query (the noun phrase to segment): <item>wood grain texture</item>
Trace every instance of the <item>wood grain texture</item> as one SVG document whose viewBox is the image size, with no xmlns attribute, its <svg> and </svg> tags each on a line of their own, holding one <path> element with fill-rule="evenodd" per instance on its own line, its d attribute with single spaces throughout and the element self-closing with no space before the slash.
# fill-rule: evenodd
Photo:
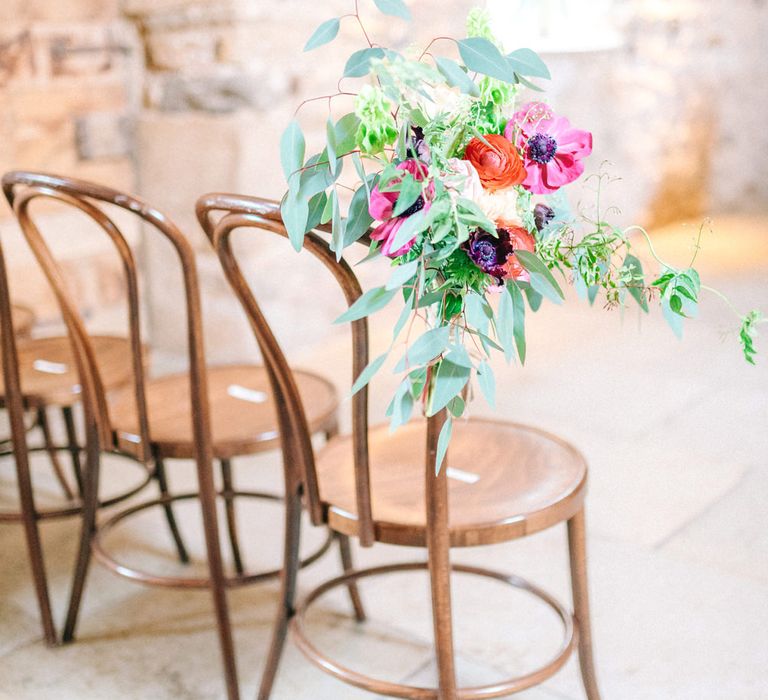
<svg viewBox="0 0 768 700">
<path fill-rule="evenodd" d="M 12 306 L 13 330 L 18 341 L 29 337 L 36 321 L 34 311 L 28 307 L 14 303 Z"/>
<path fill-rule="evenodd" d="M 277 410 L 266 369 L 260 366 L 248 365 L 208 367 L 208 381 L 214 457 L 224 459 L 274 448 L 280 444 L 276 416 Z M 189 376 L 185 373 L 150 379 L 146 384 L 151 442 L 161 458 L 192 458 L 195 451 L 192 429 Z M 331 427 L 335 421 L 335 413 L 338 401 L 333 385 L 319 375 L 297 371 L 295 375 L 301 396 L 307 411 L 310 430 L 314 433 Z M 132 391 L 127 388 L 110 397 L 109 413 L 119 448 L 133 454 L 137 450 L 138 420 Z M 246 389 L 264 401 L 256 402 L 231 396 L 231 387 L 237 395 L 239 389 Z"/>
<path fill-rule="evenodd" d="M 455 422 L 447 467 L 466 480 L 478 478 L 473 484 L 455 477 L 448 480 L 450 546 L 468 546 L 501 542 L 541 530 L 568 519 L 580 509 L 584 497 L 587 469 L 584 459 L 573 447 L 553 436 L 530 427 L 504 422 L 472 420 Z M 386 424 L 371 428 L 369 443 L 374 525 L 377 541 L 401 545 L 426 546 L 424 471 L 425 421 L 415 421 L 391 434 Z M 357 532 L 351 437 L 343 436 L 332 440 L 316 457 L 321 496 L 331 527 L 352 536 Z"/>
<path fill-rule="evenodd" d="M 76 363 L 68 337 L 55 337 L 23 340 L 18 344 L 18 356 L 22 390 L 26 405 L 30 407 L 53 406 L 71 406 L 81 400 L 81 392 Z M 116 389 L 128 383 L 133 375 L 130 342 L 124 338 L 109 336 L 91 336 L 93 348 L 105 387 L 109 390 Z M 39 362 L 52 363 L 49 369 L 64 369 L 63 374 L 46 370 L 46 365 Z M 4 383 L 0 381 L 0 403 L 5 395 Z"/>
</svg>

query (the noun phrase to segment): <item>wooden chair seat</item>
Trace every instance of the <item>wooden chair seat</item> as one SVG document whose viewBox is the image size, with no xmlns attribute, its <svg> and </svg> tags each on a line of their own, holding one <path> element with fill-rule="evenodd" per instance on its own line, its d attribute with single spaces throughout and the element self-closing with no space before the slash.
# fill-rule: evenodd
<svg viewBox="0 0 768 700">
<path fill-rule="evenodd" d="M 220 460 L 276 448 L 279 444 L 276 412 L 266 369 L 257 365 L 234 365 L 208 368 L 208 380 L 214 456 Z M 190 405 L 189 374 L 181 373 L 150 380 L 146 384 L 150 434 L 159 457 L 190 459 L 195 453 L 191 422 L 192 409 Z M 296 372 L 297 385 L 307 410 L 309 428 L 312 433 L 334 429 L 338 402 L 336 391 L 329 381 L 311 372 Z M 132 391 L 126 388 L 110 397 L 110 416 L 119 448 L 131 454 L 137 451 L 138 427 Z"/>
<path fill-rule="evenodd" d="M 80 388 L 78 374 L 69 339 L 63 336 L 22 340 L 18 345 L 19 372 L 22 390 L 28 407 L 60 406 L 65 407 L 71 406 L 80 400 Z M 132 376 L 130 342 L 125 338 L 110 336 L 92 336 L 93 348 L 102 374 L 105 390 L 116 389 L 126 384 Z M 0 371 L 0 403 L 5 395 L 4 379 Z"/>
<path fill-rule="evenodd" d="M 455 422 L 448 460 L 450 546 L 471 546 L 505 541 L 541 530 L 568 519 L 581 509 L 584 497 L 587 471 L 586 461 L 577 450 L 562 440 L 538 429 L 512 423 L 478 419 Z M 413 546 L 426 546 L 426 527 L 424 473 L 426 421 L 414 421 L 391 434 L 386 424 L 369 429 L 369 440 L 372 505 L 376 540 L 386 543 Z M 332 439 L 318 454 L 317 463 L 321 500 L 327 509 L 328 522 L 333 529 L 349 535 L 357 535 L 357 522 L 351 435 Z"/>
</svg>

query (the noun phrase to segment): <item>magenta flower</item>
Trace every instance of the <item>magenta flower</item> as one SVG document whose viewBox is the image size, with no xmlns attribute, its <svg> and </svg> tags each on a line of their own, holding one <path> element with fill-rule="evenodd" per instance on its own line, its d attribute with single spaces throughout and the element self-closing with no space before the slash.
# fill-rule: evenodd
<svg viewBox="0 0 768 700">
<path fill-rule="evenodd" d="M 382 223 L 373 230 L 370 236 L 372 240 L 383 241 L 381 250 L 383 254 L 391 258 L 396 258 L 408 252 L 415 241 L 415 237 L 396 250 L 392 250 L 392 245 L 397 232 L 408 217 L 423 209 L 428 210 L 431 205 L 431 200 L 434 196 L 434 184 L 430 183 L 427 188 L 425 196 L 420 195 L 410 207 L 396 217 L 393 214 L 400 192 L 382 192 L 377 185 L 372 189 L 369 204 L 369 213 L 371 217 Z M 416 181 L 422 182 L 427 176 L 427 165 L 415 159 L 409 159 L 398 164 L 396 168 L 410 173 Z"/>
<path fill-rule="evenodd" d="M 584 172 L 584 164 L 580 161 L 592 152 L 592 133 L 574 128 L 566 117 L 556 116 L 548 105 L 540 102 L 531 102 L 515 113 L 505 128 L 505 136 L 518 146 L 523 155 L 527 176 L 521 186 L 535 194 L 549 194 L 577 179 Z"/>
</svg>

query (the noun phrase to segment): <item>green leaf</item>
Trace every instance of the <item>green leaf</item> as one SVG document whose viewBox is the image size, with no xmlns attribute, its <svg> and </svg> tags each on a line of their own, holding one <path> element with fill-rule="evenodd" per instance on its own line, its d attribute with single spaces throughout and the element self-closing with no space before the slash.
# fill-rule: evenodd
<svg viewBox="0 0 768 700">
<path fill-rule="evenodd" d="M 370 199 L 370 190 L 368 182 L 368 177 L 366 173 L 361 159 L 359 153 L 356 152 L 352 154 L 352 160 L 357 173 L 360 180 L 364 185 L 366 190 L 367 198 Z"/>
<path fill-rule="evenodd" d="M 449 352 L 445 357 L 449 362 L 469 368 L 473 368 L 473 363 L 466 349 L 463 345 L 451 344 L 449 347 Z"/>
<path fill-rule="evenodd" d="M 538 256 L 528 251 L 519 250 L 515 253 L 518 260 L 525 269 L 529 272 L 531 279 L 531 286 L 538 292 L 556 303 L 560 303 L 564 298 L 564 293 L 557 282 L 552 275 L 549 269 Z"/>
<path fill-rule="evenodd" d="M 328 158 L 330 170 L 335 172 L 337 165 L 336 134 L 334 122 L 330 116 L 329 117 L 326 124 L 326 137 L 327 145 L 326 150 Z"/>
<path fill-rule="evenodd" d="M 314 155 L 307 161 L 301 174 L 300 183 L 301 193 L 306 197 L 312 197 L 320 192 L 324 191 L 333 183 L 335 179 L 330 170 L 327 163 L 318 164 L 322 158 L 321 154 Z"/>
<path fill-rule="evenodd" d="M 309 201 L 309 210 L 305 233 L 314 229 L 320 224 L 323 212 L 327 202 L 327 196 L 325 192 L 321 192 L 313 196 Z"/>
<path fill-rule="evenodd" d="M 544 89 L 515 72 L 515 77 L 518 82 L 529 89 L 538 92 L 544 92 Z"/>
<path fill-rule="evenodd" d="M 519 75 L 529 76 L 550 79 L 551 77 L 549 70 L 544 62 L 537 53 L 528 48 L 520 48 L 506 55 L 507 60 L 512 69 Z"/>
<path fill-rule="evenodd" d="M 333 215 L 334 201 L 337 195 L 335 188 L 327 197 L 325 206 L 321 215 L 321 219 L 320 220 L 321 224 L 326 224 L 331 221 Z"/>
<path fill-rule="evenodd" d="M 386 352 L 376 358 L 367 365 L 357 378 L 352 386 L 351 392 L 351 396 L 355 394 L 368 384 L 384 363 L 388 355 Z"/>
<path fill-rule="evenodd" d="M 307 199 L 303 197 L 297 192 L 289 191 L 284 198 L 281 204 L 281 216 L 287 232 L 290 242 L 297 251 L 301 250 L 309 216 L 309 204 Z"/>
<path fill-rule="evenodd" d="M 385 307 L 398 291 L 396 290 L 387 290 L 383 287 L 378 287 L 368 291 L 356 300 L 349 309 L 334 321 L 335 324 L 345 323 L 361 319 L 372 314 Z"/>
<path fill-rule="evenodd" d="M 381 12 L 387 15 L 399 17 L 407 21 L 411 21 L 411 15 L 410 11 L 403 0 L 374 0 L 377 7 Z"/>
<path fill-rule="evenodd" d="M 336 152 L 337 156 L 342 156 L 354 150 L 356 146 L 356 136 L 360 124 L 360 120 L 355 113 L 349 113 L 340 118 L 335 127 L 335 134 Z"/>
<path fill-rule="evenodd" d="M 422 184 L 414 178 L 409 172 L 400 182 L 398 199 L 394 208 L 392 216 L 395 217 L 399 216 L 413 205 L 422 194 Z"/>
<path fill-rule="evenodd" d="M 458 41 L 459 52 L 464 63 L 469 69 L 511 84 L 516 83 L 515 74 L 507 59 L 490 40 L 480 37 L 471 37 Z"/>
<path fill-rule="evenodd" d="M 403 308 L 393 330 L 393 343 L 402 331 L 405 325 L 410 318 L 413 310 L 411 304 L 413 302 L 409 301 Z"/>
<path fill-rule="evenodd" d="M 407 348 L 406 352 L 394 369 L 395 372 L 403 372 L 428 363 L 438 356 L 446 349 L 449 340 L 450 326 L 444 326 L 429 330 L 422 334 L 411 346 Z"/>
<path fill-rule="evenodd" d="M 389 280 L 385 286 L 388 290 L 402 287 L 403 284 L 411 279 L 417 272 L 419 262 L 418 260 L 414 260 L 395 267 Z"/>
<path fill-rule="evenodd" d="M 487 361 L 483 360 L 478 367 L 477 372 L 478 384 L 486 400 L 492 409 L 496 408 L 495 396 L 496 390 L 495 383 L 495 379 L 492 368 Z"/>
<path fill-rule="evenodd" d="M 459 88 L 464 93 L 476 97 L 480 97 L 480 91 L 478 86 L 456 62 L 450 59 L 442 57 L 436 57 L 437 68 L 444 77 L 449 85 Z"/>
<path fill-rule="evenodd" d="M 365 233 L 373 222 L 373 218 L 369 214 L 367 190 L 365 186 L 361 186 L 354 194 L 349 207 L 345 233 L 344 238 L 344 248 L 359 240 Z"/>
<path fill-rule="evenodd" d="M 682 338 L 683 330 L 683 317 L 671 309 L 669 302 L 662 300 L 662 311 L 665 319 L 675 335 L 679 338 Z"/>
<path fill-rule="evenodd" d="M 305 45 L 303 50 L 306 52 L 328 43 L 334 39 L 337 35 L 340 27 L 340 22 L 339 18 L 332 18 L 322 23 L 315 31 Z"/>
<path fill-rule="evenodd" d="M 296 120 L 292 120 L 283 133 L 280 144 L 280 153 L 282 168 L 287 181 L 290 179 L 291 175 L 301 168 L 304 162 L 305 148 L 305 140 L 300 125 Z"/>
<path fill-rule="evenodd" d="M 384 58 L 385 54 L 384 50 L 380 48 L 368 48 L 354 52 L 347 61 L 344 71 L 344 77 L 363 77 L 369 73 L 371 60 L 375 58 L 379 59 Z"/>
<path fill-rule="evenodd" d="M 482 333 L 487 333 L 489 322 L 493 315 L 493 311 L 484 298 L 476 292 L 471 291 L 465 296 L 464 303 L 464 307 L 467 324 Z"/>
<path fill-rule="evenodd" d="M 495 237 L 498 237 L 496 225 L 487 217 L 479 206 L 473 201 L 459 196 L 456 201 L 460 214 L 460 219 L 473 226 L 483 229 Z"/>
<path fill-rule="evenodd" d="M 410 381 L 407 377 L 400 385 L 390 405 L 391 410 L 389 414 L 391 418 L 390 425 L 390 432 L 394 432 L 398 427 L 407 423 L 410 419 L 414 403 L 414 399 L 410 390 Z"/>
<path fill-rule="evenodd" d="M 332 194 L 333 203 L 332 218 L 332 233 L 330 247 L 336 254 L 337 261 L 341 259 L 344 245 L 345 231 L 345 227 L 346 221 L 341 218 L 339 201 L 335 189 Z"/>
<path fill-rule="evenodd" d="M 439 474 L 441 468 L 447 452 L 452 433 L 452 418 L 448 416 L 443 425 L 439 434 L 436 449 L 435 474 Z"/>
<path fill-rule="evenodd" d="M 518 286 L 523 290 L 532 312 L 536 312 L 540 308 L 543 298 L 531 285 L 525 282 L 518 282 Z"/>
<path fill-rule="evenodd" d="M 503 346 L 505 358 L 508 364 L 515 358 L 514 333 L 514 309 L 510 293 L 502 293 L 496 317 L 496 334 L 501 345 Z"/>
<path fill-rule="evenodd" d="M 406 219 L 395 234 L 391 247 L 392 251 L 397 251 L 430 226 L 431 222 L 428 212 L 422 209 Z"/>
<path fill-rule="evenodd" d="M 447 405 L 450 400 L 461 393 L 471 374 L 471 368 L 455 364 L 445 359 L 439 362 L 430 394 L 427 415 L 430 416 L 434 415 Z"/>
<path fill-rule="evenodd" d="M 513 280 L 509 280 L 506 285 L 506 289 L 511 299 L 513 310 L 513 331 L 514 339 L 521 365 L 525 363 L 526 351 L 525 328 L 525 303 L 522 292 Z"/>
<path fill-rule="evenodd" d="M 630 271 L 632 275 L 633 279 L 644 279 L 642 264 L 640 260 L 632 254 L 628 254 L 625 258 L 622 267 Z M 627 288 L 631 296 L 632 296 L 643 311 L 648 312 L 648 304 L 644 294 L 644 290 L 640 287 L 632 284 Z"/>
</svg>

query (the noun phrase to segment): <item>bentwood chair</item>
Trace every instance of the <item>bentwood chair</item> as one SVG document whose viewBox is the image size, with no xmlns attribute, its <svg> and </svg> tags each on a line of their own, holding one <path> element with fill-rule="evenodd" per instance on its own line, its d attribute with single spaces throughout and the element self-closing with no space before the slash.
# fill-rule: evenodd
<svg viewBox="0 0 768 700">
<path fill-rule="evenodd" d="M 275 418 L 275 400 L 262 365 L 207 366 L 204 356 L 200 294 L 194 252 L 190 242 L 166 216 L 135 197 L 105 187 L 61 177 L 32 173 L 9 173 L 3 184 L 22 230 L 59 302 L 75 358 L 85 419 L 84 511 L 82 537 L 62 639 L 72 641 L 91 555 L 114 572 L 145 584 L 185 589 L 208 588 L 212 591 L 229 700 L 239 697 L 235 656 L 225 589 L 280 575 L 280 569 L 254 573 L 243 568 L 235 526 L 234 500 L 240 496 L 280 500 L 276 494 L 234 490 L 230 460 L 274 447 L 284 441 Z M 94 351 L 94 344 L 68 295 L 61 272 L 34 221 L 30 205 L 39 198 L 70 205 L 92 219 L 111 240 L 121 258 L 127 291 L 131 374 L 129 386 L 108 395 L 105 389 L 103 370 Z M 138 275 L 134 256 L 119 228 L 104 208 L 105 204 L 119 207 L 140 217 L 151 232 L 170 241 L 183 276 L 184 304 L 181 311 L 187 322 L 188 372 L 148 379 L 143 362 Z M 104 546 L 104 536 L 113 526 L 148 508 L 163 508 L 181 560 L 187 562 L 188 556 L 171 505 L 181 499 L 198 499 L 201 506 L 209 576 L 161 576 L 123 564 Z M 161 497 L 119 511 L 101 523 L 96 516 L 101 452 L 126 455 L 149 467 L 161 486 Z M 304 372 L 300 378 L 303 395 L 313 406 L 308 430 L 332 436 L 336 431 L 336 395 L 332 385 L 319 376 Z M 197 466 L 198 491 L 172 495 L 167 488 L 165 459 L 193 459 Z M 217 497 L 223 499 L 235 572 L 226 571 L 220 546 L 217 513 Z M 329 536 L 321 547 L 302 562 L 302 566 L 320 557 L 337 539 L 345 571 L 351 569 L 347 538 Z M 213 460 L 220 461 L 223 489 L 216 491 Z"/>
<path fill-rule="evenodd" d="M 0 375 L 0 408 L 8 409 L 12 435 L 0 441 L 0 456 L 14 456 L 19 494 L 19 510 L 0 512 L 0 523 L 21 523 L 24 528 L 45 642 L 52 646 L 58 642 L 49 600 L 47 580 L 38 528 L 39 521 L 75 516 L 82 513 L 81 495 L 83 487 L 79 445 L 73 411 L 81 397 L 81 388 L 76 363 L 69 340 L 66 336 L 40 338 L 30 338 L 35 314 L 25 306 L 10 305 L 8 283 L 1 250 L 0 251 L 0 333 L 3 339 L 2 368 Z M 128 382 L 131 374 L 129 344 L 126 338 L 106 336 L 93 337 L 93 349 L 100 365 L 104 367 L 103 381 L 106 389 L 114 389 Z M 35 502 L 28 452 L 46 451 L 66 504 L 38 509 Z M 48 419 L 48 408 L 57 408 L 61 410 L 67 436 L 67 445 L 57 447 L 52 437 Z M 144 469 L 144 480 L 99 503 L 100 507 L 113 505 L 135 494 L 150 482 L 151 474 Z M 72 488 L 58 457 L 61 450 L 70 452 L 77 489 Z M 42 432 L 42 446 L 30 447 L 27 443 L 28 434 L 37 428 Z M 26 413 L 32 413 L 35 419 L 27 425 Z"/>
<path fill-rule="evenodd" d="M 315 457 L 310 442 L 305 408 L 292 373 L 238 265 L 231 246 L 231 235 L 239 229 L 261 229 L 286 237 L 277 204 L 252 197 L 207 197 L 229 211 L 210 234 L 230 283 L 241 300 L 266 361 L 275 394 L 281 398 L 279 419 L 282 433 L 296 436 L 291 451 L 286 450 L 287 520 L 282 598 L 258 698 L 266 700 L 270 694 L 289 625 L 300 649 L 316 666 L 341 680 L 374 693 L 403 698 L 448 700 L 503 697 L 539 684 L 558 671 L 578 646 L 583 681 L 589 700 L 600 699 L 593 666 L 586 574 L 584 503 L 587 469 L 584 459 L 572 446 L 546 432 L 513 423 L 484 420 L 461 421 L 454 427 L 449 462 L 476 475 L 476 480 L 448 480 L 445 466 L 436 476 L 434 467 L 438 436 L 446 413 L 411 422 L 391 435 L 387 426 L 368 427 L 366 388 L 352 398 L 352 435 L 333 438 Z M 435 652 L 439 675 L 438 688 L 417 687 L 378 680 L 350 670 L 320 651 L 306 636 L 303 621 L 308 606 L 331 589 L 374 575 L 427 568 L 431 586 Z M 564 637 L 558 652 L 546 665 L 525 675 L 483 686 L 457 688 L 452 627 L 451 570 L 495 579 L 540 597 L 563 621 Z M 450 565 L 450 548 L 505 542 L 560 524 L 567 522 L 574 603 L 573 613 L 546 592 L 520 578 L 479 567 Z M 358 539 L 363 547 L 377 542 L 428 549 L 428 562 L 384 566 L 348 572 L 317 587 L 297 606 L 295 601 L 300 502 L 304 498 L 314 523 Z M 346 261 L 337 262 L 327 243 L 315 233 L 308 233 L 303 247 L 323 262 L 340 285 L 349 305 L 361 295 L 361 287 Z M 352 378 L 358 377 L 368 363 L 367 320 L 352 322 Z"/>
</svg>

